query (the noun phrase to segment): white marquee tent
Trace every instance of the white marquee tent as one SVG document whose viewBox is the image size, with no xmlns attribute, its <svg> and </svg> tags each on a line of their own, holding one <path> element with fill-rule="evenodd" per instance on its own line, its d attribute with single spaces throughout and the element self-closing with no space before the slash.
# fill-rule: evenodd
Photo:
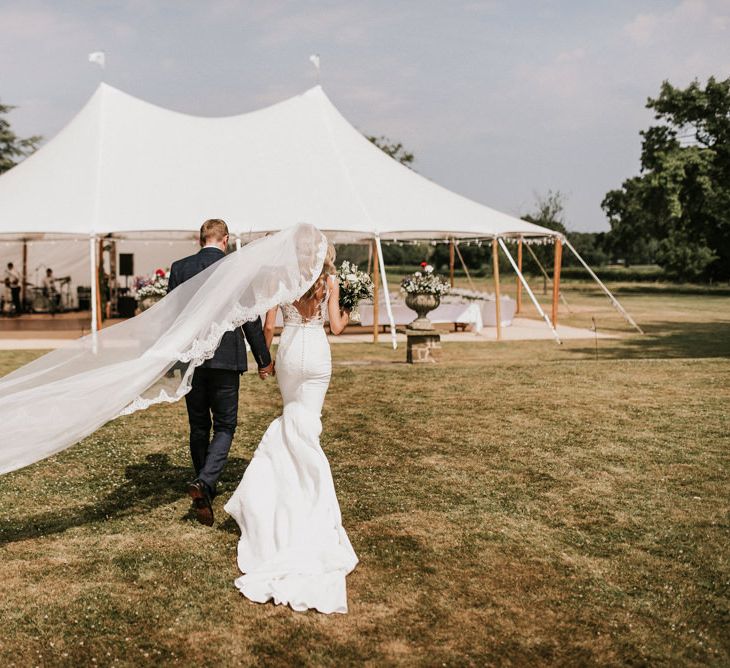
<svg viewBox="0 0 730 668">
<path fill-rule="evenodd" d="M 374 240 L 385 280 L 380 239 L 494 239 L 510 257 L 503 238 L 540 238 L 568 242 L 553 231 L 505 214 L 451 192 L 399 164 L 373 145 L 342 116 L 319 86 L 268 108 L 236 116 L 216 118 L 195 117 L 155 106 L 102 83 L 78 115 L 39 151 L 0 177 L 0 239 L 88 237 L 93 254 L 98 236 L 171 238 L 175 233 L 191 234 L 205 218 L 222 217 L 236 236 L 246 239 L 304 221 L 316 225 L 336 241 Z"/>
</svg>

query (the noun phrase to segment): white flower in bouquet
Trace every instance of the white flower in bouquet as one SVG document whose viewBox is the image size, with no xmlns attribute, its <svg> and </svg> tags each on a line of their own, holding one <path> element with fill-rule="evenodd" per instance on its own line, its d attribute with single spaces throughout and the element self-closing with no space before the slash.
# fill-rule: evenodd
<svg viewBox="0 0 730 668">
<path fill-rule="evenodd" d="M 447 293 L 450 288 L 449 284 L 436 275 L 432 266 L 424 262 L 422 264 L 423 272 L 417 271 L 410 275 L 404 277 L 401 283 L 401 290 L 406 293 L 413 294 L 429 294 L 441 296 Z"/>
<path fill-rule="evenodd" d="M 359 271 L 356 265 L 347 261 L 343 261 L 337 273 L 340 290 L 339 299 L 340 307 L 351 312 L 351 320 L 357 320 L 353 316 L 357 311 L 357 307 L 361 299 L 372 298 L 373 294 L 373 284 L 369 275 L 365 272 Z"/>
</svg>

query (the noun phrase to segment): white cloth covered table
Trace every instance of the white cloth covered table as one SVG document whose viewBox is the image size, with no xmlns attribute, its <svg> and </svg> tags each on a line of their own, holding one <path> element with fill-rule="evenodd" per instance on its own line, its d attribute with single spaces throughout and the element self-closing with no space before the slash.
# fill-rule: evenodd
<svg viewBox="0 0 730 668">
<path fill-rule="evenodd" d="M 484 326 L 496 326 L 496 315 L 495 302 L 486 300 L 469 300 L 469 301 L 441 303 L 439 307 L 427 315 L 433 324 L 455 323 L 471 325 L 475 332 L 480 332 Z M 393 314 L 396 325 L 407 325 L 416 318 L 416 313 L 405 305 L 403 301 L 391 298 Z M 516 306 L 515 301 L 504 295 L 501 299 L 501 323 L 503 327 L 511 325 Z M 373 304 L 362 303 L 359 308 L 362 326 L 373 326 Z M 378 324 L 385 326 L 389 324 L 384 302 L 380 302 Z"/>
</svg>

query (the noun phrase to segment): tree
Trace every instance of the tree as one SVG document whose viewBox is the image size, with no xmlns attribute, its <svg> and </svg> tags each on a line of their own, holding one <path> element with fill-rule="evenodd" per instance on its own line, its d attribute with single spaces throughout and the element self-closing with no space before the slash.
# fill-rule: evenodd
<svg viewBox="0 0 730 668">
<path fill-rule="evenodd" d="M 548 190 L 546 195 L 535 194 L 535 209 L 533 213 L 522 216 L 522 220 L 566 234 L 564 207 L 565 203 L 565 195 L 559 190 Z M 552 267 L 554 260 L 554 253 L 553 244 L 548 245 L 533 245 L 531 249 L 545 268 Z M 524 265 L 529 266 L 530 262 L 534 262 L 528 252 L 529 258 Z M 534 271 L 539 269 L 535 266 Z"/>
<path fill-rule="evenodd" d="M 27 138 L 19 138 L 13 131 L 8 120 L 4 117 L 16 107 L 0 104 L 0 174 L 12 168 L 21 160 L 34 152 L 42 139 L 42 136 L 34 136 Z"/>
<path fill-rule="evenodd" d="M 610 241 L 613 253 L 622 253 L 627 260 L 656 240 L 656 260 L 668 276 L 680 280 L 713 279 L 730 279 L 730 78 L 720 82 L 711 77 L 703 88 L 696 80 L 683 90 L 664 81 L 657 98 L 648 100 L 647 107 L 653 109 L 660 124 L 642 131 L 641 173 L 624 181 L 621 188 L 607 193 L 602 203 L 611 225 Z"/>
<path fill-rule="evenodd" d="M 566 234 L 567 230 L 565 226 L 564 217 L 564 211 L 565 195 L 559 190 L 553 191 L 549 189 L 546 195 L 535 194 L 535 209 L 534 213 L 522 216 L 523 220 Z"/>
<path fill-rule="evenodd" d="M 385 136 L 367 136 L 368 140 L 392 158 L 399 162 L 403 165 L 412 169 L 412 164 L 414 161 L 414 155 L 403 147 L 402 142 L 394 143 Z"/>
</svg>

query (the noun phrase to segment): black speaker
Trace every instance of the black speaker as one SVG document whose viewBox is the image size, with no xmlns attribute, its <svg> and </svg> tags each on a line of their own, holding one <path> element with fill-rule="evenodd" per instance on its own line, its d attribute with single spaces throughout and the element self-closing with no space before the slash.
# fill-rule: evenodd
<svg viewBox="0 0 730 668">
<path fill-rule="evenodd" d="M 119 276 L 134 276 L 134 255 L 131 253 L 119 253 Z"/>
<path fill-rule="evenodd" d="M 91 288 L 82 286 L 77 286 L 78 310 L 82 311 L 86 311 L 90 310 L 91 306 Z"/>
</svg>

